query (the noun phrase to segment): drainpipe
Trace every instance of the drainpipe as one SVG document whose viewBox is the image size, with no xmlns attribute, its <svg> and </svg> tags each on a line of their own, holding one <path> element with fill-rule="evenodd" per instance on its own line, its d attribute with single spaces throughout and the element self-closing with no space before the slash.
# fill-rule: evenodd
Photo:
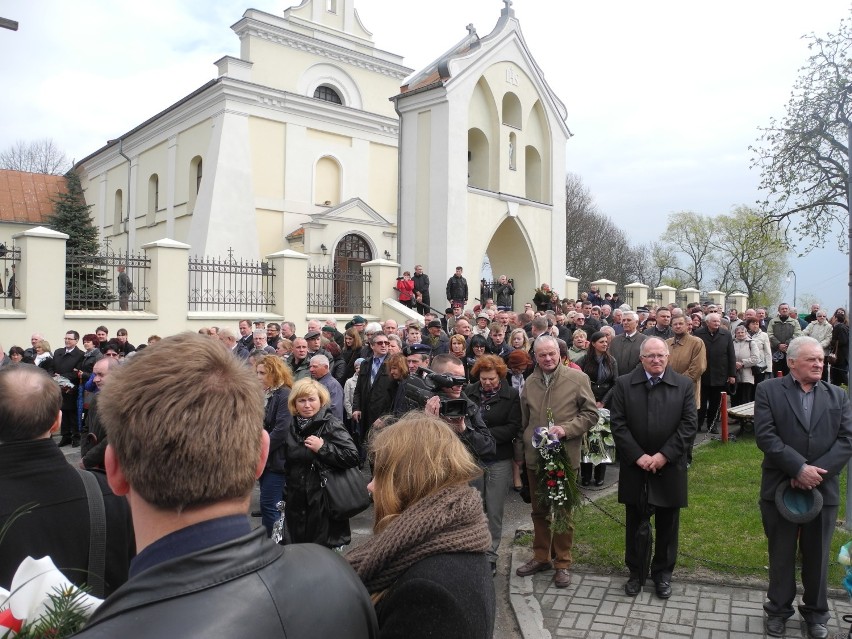
<svg viewBox="0 0 852 639">
<path fill-rule="evenodd" d="M 119 148 L 118 153 L 127 160 L 128 165 L 127 184 L 127 195 L 126 200 L 127 216 L 125 220 L 125 226 L 124 230 L 126 234 L 126 258 L 129 258 L 130 248 L 130 235 L 129 231 L 130 209 L 131 167 L 131 160 L 123 151 L 123 138 L 119 138 Z"/>
</svg>

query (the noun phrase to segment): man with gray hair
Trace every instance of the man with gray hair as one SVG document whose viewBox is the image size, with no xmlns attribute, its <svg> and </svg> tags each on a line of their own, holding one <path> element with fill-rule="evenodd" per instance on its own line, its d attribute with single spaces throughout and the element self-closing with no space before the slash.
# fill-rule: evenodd
<svg viewBox="0 0 852 639">
<path fill-rule="evenodd" d="M 330 363 L 328 357 L 322 354 L 317 354 L 310 358 L 309 370 L 311 377 L 323 385 L 329 391 L 331 410 L 334 416 L 342 421 L 344 412 L 344 396 L 343 389 L 339 382 L 330 374 Z"/>
<path fill-rule="evenodd" d="M 265 329 L 257 329 L 253 331 L 253 340 L 254 350 L 261 350 L 269 354 L 275 354 L 275 349 L 267 344 L 267 334 Z"/>
<path fill-rule="evenodd" d="M 702 376 L 698 415 L 698 431 L 701 430 L 702 423 L 706 421 L 708 432 L 717 433 L 719 429 L 716 425 L 721 401 L 721 394 L 730 385 L 736 383 L 736 360 L 731 332 L 721 326 L 721 316 L 717 313 L 709 313 L 705 318 L 703 326 L 695 330 L 693 334 L 704 341 L 707 366 Z"/>
<path fill-rule="evenodd" d="M 798 337 L 790 341 L 786 353 L 789 375 L 766 380 L 757 386 L 754 412 L 756 444 L 764 454 L 759 502 L 764 531 L 768 541 L 769 571 L 765 626 L 768 635 L 778 637 L 784 634 L 786 620 L 794 614 L 793 604 L 796 597 L 796 555 L 801 552 L 801 575 L 803 590 L 799 611 L 807 627 L 807 636 L 816 639 L 828 638 L 829 608 L 827 598 L 827 578 L 832 539 L 841 498 L 839 477 L 852 457 L 852 409 L 846 393 L 838 387 L 821 381 L 825 353 L 818 341 L 810 337 Z M 822 507 L 808 517 L 780 509 L 778 490 L 794 493 L 805 502 L 821 501 Z"/>
<path fill-rule="evenodd" d="M 249 350 L 244 347 L 241 341 L 237 339 L 235 333 L 230 329 L 226 327 L 219 330 L 217 337 L 224 347 L 236 357 L 244 360 L 248 358 L 249 354 Z"/>
<path fill-rule="evenodd" d="M 628 374 L 640 364 L 640 349 L 642 342 L 648 337 L 638 332 L 638 315 L 632 311 L 623 311 L 621 325 L 623 329 L 623 333 L 617 335 L 611 342 L 610 352 L 617 362 L 619 374 Z"/>
</svg>

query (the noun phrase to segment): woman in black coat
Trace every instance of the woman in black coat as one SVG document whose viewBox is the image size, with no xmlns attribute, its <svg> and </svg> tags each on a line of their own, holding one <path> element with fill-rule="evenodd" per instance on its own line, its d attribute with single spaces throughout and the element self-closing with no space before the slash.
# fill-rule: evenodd
<svg viewBox="0 0 852 639">
<path fill-rule="evenodd" d="M 609 408 L 609 403 L 612 396 L 616 378 L 619 374 L 616 360 L 608 352 L 609 343 L 605 333 L 598 331 L 591 335 L 586 355 L 577 361 L 577 364 L 590 379 L 591 386 L 598 408 Z M 603 486 L 606 470 L 606 464 L 599 464 L 595 465 L 589 462 L 582 462 L 581 467 L 581 482 L 583 486 L 588 486 L 591 482 L 594 468 L 594 482 L 596 486 Z"/>
<path fill-rule="evenodd" d="M 283 497 L 286 464 L 284 443 L 292 421 L 288 403 L 290 389 L 294 383 L 291 371 L 281 358 L 276 355 L 266 355 L 256 365 L 256 375 L 264 390 L 265 397 L 264 430 L 269 433 L 270 447 L 265 468 L 259 479 L 260 489 L 260 506 L 262 523 L 267 530 L 267 536 L 271 536 L 274 522 L 280 517 L 276 505 Z"/>
<path fill-rule="evenodd" d="M 344 334 L 344 345 L 341 354 L 341 359 L 345 362 L 344 367 L 344 372 L 341 374 L 343 379 L 337 378 L 341 385 L 355 374 L 355 360 L 361 357 L 362 343 L 361 336 L 357 329 L 353 328 L 348 328 Z"/>
<path fill-rule="evenodd" d="M 479 407 L 480 415 L 496 441 L 496 460 L 484 467 L 485 477 L 483 499 L 492 541 L 488 555 L 492 572 L 496 574 L 497 552 L 502 534 L 502 522 L 506 496 L 512 479 L 514 460 L 514 441 L 522 434 L 521 411 L 518 391 L 510 386 L 505 380 L 508 368 L 502 359 L 495 355 L 485 355 L 476 360 L 470 373 L 480 381 L 465 387 L 465 395 Z"/>
<path fill-rule="evenodd" d="M 285 511 L 287 525 L 292 543 L 315 543 L 335 548 L 348 544 L 352 538 L 348 520 L 331 520 L 324 503 L 321 470 L 330 469 L 344 469 L 358 466 L 359 456 L 355 444 L 341 422 L 332 415 L 329 402 L 330 398 L 325 387 L 312 379 L 301 379 L 291 389 L 288 405 L 293 418 L 285 439 L 287 497 Z"/>
<path fill-rule="evenodd" d="M 830 347 L 830 353 L 834 355 L 833 361 L 830 361 L 830 382 L 835 385 L 844 385 L 848 383 L 848 359 L 849 325 L 844 308 L 838 308 L 832 317 L 831 323 L 833 324 L 832 335 Z"/>
</svg>

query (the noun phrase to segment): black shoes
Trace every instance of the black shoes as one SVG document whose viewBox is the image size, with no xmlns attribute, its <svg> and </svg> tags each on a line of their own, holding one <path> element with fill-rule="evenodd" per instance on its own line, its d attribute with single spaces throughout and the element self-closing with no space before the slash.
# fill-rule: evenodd
<svg viewBox="0 0 852 639">
<path fill-rule="evenodd" d="M 71 445 L 73 439 L 69 436 L 63 435 L 58 443 L 58 446 L 61 447 Z"/>
<path fill-rule="evenodd" d="M 624 587 L 625 594 L 628 596 L 635 597 L 641 592 L 642 588 L 640 584 L 639 579 L 629 579 Z"/>
<path fill-rule="evenodd" d="M 657 596 L 662 599 L 667 599 L 671 597 L 672 591 L 670 583 L 666 581 L 660 581 L 655 583 L 655 588 Z"/>
<path fill-rule="evenodd" d="M 79 435 L 73 435 L 71 439 L 71 446 L 76 448 L 80 447 L 81 441 L 81 439 Z"/>
<path fill-rule="evenodd" d="M 587 478 L 581 478 L 581 485 L 584 486 L 589 486 L 591 482 L 591 480 Z"/>
<path fill-rule="evenodd" d="M 602 479 L 596 479 L 594 482 L 595 486 L 599 487 L 604 485 L 604 480 Z"/>
<path fill-rule="evenodd" d="M 764 622 L 765 630 L 767 635 L 775 637 L 780 637 L 784 635 L 785 629 L 786 621 L 783 617 L 771 616 L 767 616 Z"/>
<path fill-rule="evenodd" d="M 828 635 L 827 625 L 823 623 L 807 623 L 807 636 L 811 639 L 826 639 Z"/>
</svg>

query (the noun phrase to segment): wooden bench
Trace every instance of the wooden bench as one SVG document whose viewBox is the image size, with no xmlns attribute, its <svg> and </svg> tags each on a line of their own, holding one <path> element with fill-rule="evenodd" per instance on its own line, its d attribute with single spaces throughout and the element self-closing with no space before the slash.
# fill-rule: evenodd
<svg viewBox="0 0 852 639">
<path fill-rule="evenodd" d="M 744 431 L 753 431 L 754 411 L 754 402 L 749 402 L 735 407 L 731 407 L 727 409 L 728 416 L 737 419 Z"/>
</svg>

